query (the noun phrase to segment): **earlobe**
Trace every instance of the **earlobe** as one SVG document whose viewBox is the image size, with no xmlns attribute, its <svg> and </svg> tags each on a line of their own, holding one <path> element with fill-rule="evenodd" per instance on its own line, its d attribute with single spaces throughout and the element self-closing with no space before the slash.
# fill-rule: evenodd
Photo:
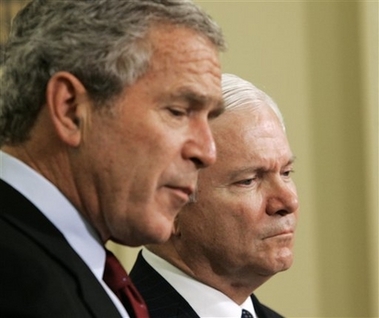
<svg viewBox="0 0 379 318">
<path fill-rule="evenodd" d="M 51 77 L 48 83 L 46 91 L 46 103 L 49 110 L 49 114 L 58 136 L 64 143 L 72 147 L 78 147 L 81 142 L 84 122 L 87 117 L 88 105 L 87 91 L 81 82 L 73 75 L 67 72 L 58 72 Z"/>
</svg>

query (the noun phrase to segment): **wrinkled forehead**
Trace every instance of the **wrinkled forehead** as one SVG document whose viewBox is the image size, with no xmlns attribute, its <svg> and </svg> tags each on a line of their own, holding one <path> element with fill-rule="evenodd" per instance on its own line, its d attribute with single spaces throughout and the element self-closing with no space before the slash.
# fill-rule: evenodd
<svg viewBox="0 0 379 318">
<path fill-rule="evenodd" d="M 260 105 L 258 108 L 251 105 L 245 105 L 231 110 L 227 110 L 210 124 L 216 141 L 224 142 L 224 139 L 229 136 L 233 136 L 235 137 L 242 132 L 250 132 L 266 130 L 272 128 L 279 128 L 284 132 L 280 119 L 270 107 L 266 105 Z M 239 140 L 235 140 L 236 143 Z"/>
</svg>

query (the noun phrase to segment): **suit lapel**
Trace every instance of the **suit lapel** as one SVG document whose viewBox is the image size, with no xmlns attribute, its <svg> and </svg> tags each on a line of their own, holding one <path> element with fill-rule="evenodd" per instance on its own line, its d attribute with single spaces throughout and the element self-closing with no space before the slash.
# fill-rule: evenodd
<svg viewBox="0 0 379 318">
<path fill-rule="evenodd" d="M 259 318 L 285 318 L 279 314 L 271 309 L 260 303 L 256 296 L 253 294 L 251 295 L 252 303 L 253 301 L 255 311 L 258 317 Z"/>
<path fill-rule="evenodd" d="M 94 317 L 120 317 L 120 315 L 107 294 L 88 267 L 70 246 L 64 237 L 46 217 L 29 201 L 14 189 L 0 179 L 0 193 L 2 193 L 2 208 L 0 213 L 0 217 L 12 224 L 27 235 L 45 250 L 48 256 L 59 262 L 78 282 L 79 287 L 83 296 L 83 302 L 87 304 L 88 310 L 91 311 Z"/>
<path fill-rule="evenodd" d="M 147 304 L 151 317 L 151 318 L 158 317 L 173 318 L 171 317 L 190 318 L 197 318 L 199 317 L 188 303 L 168 282 L 145 261 L 140 252 L 133 268 L 130 273 L 131 278 Z"/>
</svg>

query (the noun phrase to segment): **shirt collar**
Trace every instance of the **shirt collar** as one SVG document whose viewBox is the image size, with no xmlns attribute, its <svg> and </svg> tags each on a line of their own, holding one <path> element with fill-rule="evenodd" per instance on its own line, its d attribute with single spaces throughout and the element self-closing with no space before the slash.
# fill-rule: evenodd
<svg viewBox="0 0 379 318">
<path fill-rule="evenodd" d="M 186 274 L 163 259 L 143 247 L 142 254 L 146 261 L 185 299 L 200 317 L 241 317 L 242 309 L 245 309 L 252 313 L 253 317 L 256 318 L 257 316 L 254 309 L 253 302 L 249 296 L 241 306 L 237 304 L 224 294 L 217 290 L 194 279 Z"/>
<path fill-rule="evenodd" d="M 60 191 L 49 181 L 37 172 L 21 161 L 1 151 L 0 152 L 0 178 L 6 182 L 27 198 L 30 201 L 44 214 L 64 236 L 73 249 L 76 251 L 98 279 L 102 279 L 105 263 L 105 251 L 102 243 L 99 237 L 95 231 Z"/>
</svg>

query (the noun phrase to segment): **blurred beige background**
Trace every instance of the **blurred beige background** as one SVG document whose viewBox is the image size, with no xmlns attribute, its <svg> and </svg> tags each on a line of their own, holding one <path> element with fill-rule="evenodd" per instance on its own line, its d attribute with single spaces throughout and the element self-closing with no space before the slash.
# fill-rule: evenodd
<svg viewBox="0 0 379 318">
<path fill-rule="evenodd" d="M 284 115 L 290 142 L 297 157 L 295 178 L 299 193 L 301 206 L 300 221 L 298 225 L 295 263 L 289 271 L 277 275 L 258 289 L 256 293 L 262 301 L 288 317 L 378 317 L 378 134 L 378 1 L 300 1 L 236 1 L 196 0 L 222 27 L 228 43 L 228 51 L 222 55 L 223 71 L 236 74 L 250 81 L 268 93 L 276 100 Z M 4 38 L 5 22 L 24 1 L 10 0 L 0 0 L 0 36 Z M 132 265 L 139 248 L 127 248 L 113 245 L 112 247 L 129 270 Z"/>
</svg>

